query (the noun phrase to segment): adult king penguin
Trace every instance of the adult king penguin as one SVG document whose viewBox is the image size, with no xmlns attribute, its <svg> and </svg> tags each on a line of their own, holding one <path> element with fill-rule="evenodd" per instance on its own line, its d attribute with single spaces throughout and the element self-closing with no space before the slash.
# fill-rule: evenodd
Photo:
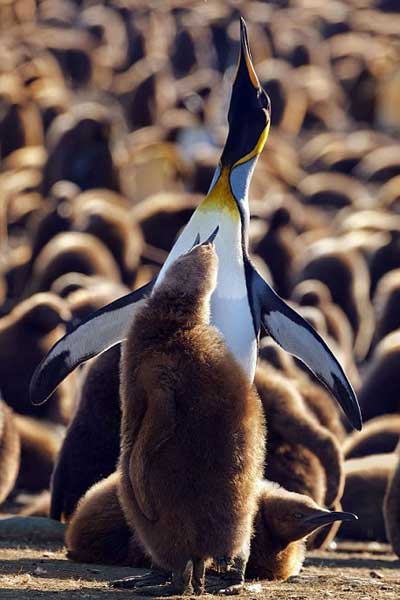
<svg viewBox="0 0 400 600">
<path fill-rule="evenodd" d="M 159 275 L 146 285 L 95 312 L 57 343 L 38 367 L 31 381 L 31 399 L 34 404 L 43 403 L 60 382 L 81 363 L 124 340 L 139 302 L 162 280 L 166 270 L 175 259 L 190 248 L 197 234 L 206 240 L 218 222 L 220 228 L 216 246 L 219 262 L 217 285 L 211 301 L 211 323 L 218 328 L 230 349 L 252 381 L 255 373 L 258 349 L 258 340 L 261 326 L 285 350 L 301 359 L 337 399 L 353 426 L 359 430 L 362 424 L 359 406 L 353 390 L 340 365 L 323 340 L 305 320 L 282 300 L 255 270 L 248 257 L 248 231 L 249 217 L 248 190 L 254 168 L 266 141 L 270 124 L 270 104 L 268 96 L 261 86 L 252 63 L 245 22 L 240 19 L 241 45 L 236 76 L 233 85 L 228 117 L 229 131 L 225 146 L 206 197 L 196 210 L 174 245 Z"/>
</svg>

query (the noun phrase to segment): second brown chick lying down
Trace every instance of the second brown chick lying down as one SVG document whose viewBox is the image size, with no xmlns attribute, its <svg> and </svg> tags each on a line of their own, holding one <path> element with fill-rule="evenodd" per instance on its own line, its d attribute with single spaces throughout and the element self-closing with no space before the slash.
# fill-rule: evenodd
<svg viewBox="0 0 400 600">
<path fill-rule="evenodd" d="M 271 482 L 262 481 L 259 490 L 258 508 L 254 523 L 254 532 L 246 574 L 247 579 L 257 578 L 275 580 L 284 580 L 300 572 L 306 553 L 305 543 L 308 535 L 322 526 L 338 520 L 355 519 L 353 515 L 342 513 L 332 513 L 319 506 L 307 496 L 291 492 Z M 118 496 L 120 474 L 115 472 L 91 488 L 80 501 L 66 531 L 66 543 L 69 558 L 79 562 L 130 566 L 138 568 L 148 568 L 151 562 L 138 541 L 133 531 L 129 529 Z"/>
</svg>

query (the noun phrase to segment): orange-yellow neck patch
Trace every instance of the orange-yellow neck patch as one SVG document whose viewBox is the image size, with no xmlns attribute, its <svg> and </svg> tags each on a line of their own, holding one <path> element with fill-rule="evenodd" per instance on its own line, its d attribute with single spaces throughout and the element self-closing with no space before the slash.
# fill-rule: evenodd
<svg viewBox="0 0 400 600">
<path fill-rule="evenodd" d="M 197 210 L 203 212 L 214 211 L 227 213 L 234 219 L 240 220 L 240 213 L 236 201 L 231 192 L 229 181 L 229 168 L 223 167 L 218 180 L 213 188 L 200 205 Z"/>
</svg>

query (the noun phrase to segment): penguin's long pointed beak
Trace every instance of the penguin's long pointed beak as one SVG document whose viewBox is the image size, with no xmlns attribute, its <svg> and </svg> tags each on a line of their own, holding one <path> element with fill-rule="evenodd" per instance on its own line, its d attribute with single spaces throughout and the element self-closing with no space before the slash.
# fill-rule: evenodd
<svg viewBox="0 0 400 600">
<path fill-rule="evenodd" d="M 247 75 L 252 85 L 254 86 L 255 90 L 259 90 L 261 86 L 253 64 L 250 49 L 248 38 L 247 27 L 244 19 L 240 16 L 240 52 L 237 71 L 236 76 L 236 81 L 238 79 L 239 71 L 243 65 L 243 74 L 247 72 Z"/>
<path fill-rule="evenodd" d="M 233 85 L 228 115 L 229 131 L 227 139 L 221 158 L 221 165 L 231 168 L 256 156 L 262 151 L 268 134 L 271 108 L 268 96 L 261 86 L 252 61 L 249 44 L 246 24 L 243 18 L 240 18 L 240 49 L 238 63 L 235 78 Z"/>
<path fill-rule="evenodd" d="M 330 524 L 337 521 L 353 521 L 358 520 L 358 516 L 350 512 L 334 511 L 328 511 L 322 510 L 317 512 L 311 516 L 307 517 L 303 520 L 304 524 L 313 526 L 317 527 L 325 525 Z"/>
</svg>

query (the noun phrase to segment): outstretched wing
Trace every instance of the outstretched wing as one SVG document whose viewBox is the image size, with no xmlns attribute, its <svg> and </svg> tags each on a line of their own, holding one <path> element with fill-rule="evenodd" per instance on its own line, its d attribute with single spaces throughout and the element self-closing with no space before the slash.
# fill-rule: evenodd
<svg viewBox="0 0 400 600">
<path fill-rule="evenodd" d="M 68 333 L 56 343 L 47 355 L 36 368 L 30 383 L 30 394 L 31 402 L 36 405 L 43 404 L 64 378 L 80 364 L 119 343 L 125 338 L 128 329 L 140 301 L 151 292 L 156 280 L 155 278 L 144 286 L 120 298 L 95 312 L 77 326 L 72 332 Z"/>
<path fill-rule="evenodd" d="M 262 324 L 268 333 L 283 349 L 301 360 L 336 398 L 353 427 L 360 430 L 362 426 L 362 419 L 359 405 L 353 389 L 338 361 L 320 335 L 294 310 L 284 302 L 250 264 L 250 282 L 253 306 L 258 328 Z"/>
</svg>

